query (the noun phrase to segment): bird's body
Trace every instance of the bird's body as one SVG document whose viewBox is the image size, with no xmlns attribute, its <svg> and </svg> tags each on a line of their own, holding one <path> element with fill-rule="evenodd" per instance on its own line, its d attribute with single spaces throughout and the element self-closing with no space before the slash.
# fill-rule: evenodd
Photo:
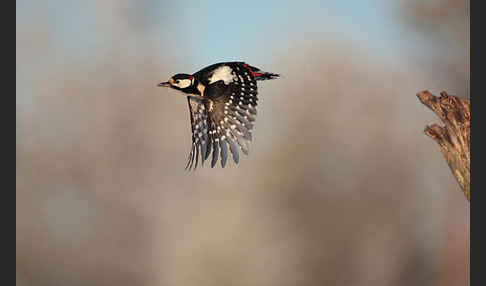
<svg viewBox="0 0 486 286">
<path fill-rule="evenodd" d="M 235 163 L 239 163 L 239 150 L 248 155 L 248 145 L 252 138 L 251 133 L 257 112 L 257 81 L 277 78 L 279 75 L 262 71 L 243 62 L 224 62 L 211 65 L 191 75 L 187 74 L 177 74 L 170 78 L 168 82 L 162 83 L 158 86 L 167 86 L 186 93 L 188 102 L 192 133 L 192 146 L 186 168 L 197 167 L 200 154 L 202 163 L 212 154 L 211 167 L 215 165 L 220 158 L 222 168 L 226 165 L 228 153 L 231 153 Z"/>
</svg>

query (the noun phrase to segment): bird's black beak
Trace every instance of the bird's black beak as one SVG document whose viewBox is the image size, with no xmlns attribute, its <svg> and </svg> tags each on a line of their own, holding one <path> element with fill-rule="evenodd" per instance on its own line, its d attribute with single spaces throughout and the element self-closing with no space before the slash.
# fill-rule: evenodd
<svg viewBox="0 0 486 286">
<path fill-rule="evenodd" d="M 167 81 L 168 82 L 163 82 L 158 84 L 157 86 L 162 87 L 170 87 L 170 83 Z"/>
</svg>

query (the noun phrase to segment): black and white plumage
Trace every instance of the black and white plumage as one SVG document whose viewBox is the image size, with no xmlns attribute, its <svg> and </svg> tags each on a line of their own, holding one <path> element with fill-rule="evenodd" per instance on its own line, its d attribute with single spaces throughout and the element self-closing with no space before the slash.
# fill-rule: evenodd
<svg viewBox="0 0 486 286">
<path fill-rule="evenodd" d="M 278 78 L 278 74 L 266 72 L 242 62 L 224 62 L 209 66 L 191 75 L 187 74 L 176 74 L 167 81 L 159 84 L 159 86 L 166 86 L 183 92 L 187 94 L 192 133 L 192 144 L 186 168 L 197 168 L 201 156 L 201 164 L 212 155 L 211 166 L 213 168 L 219 159 L 224 169 L 230 153 L 235 163 L 239 162 L 239 150 L 248 155 L 249 143 L 252 139 L 251 131 L 256 118 L 257 110 L 256 110 L 258 98 L 257 81 Z"/>
</svg>

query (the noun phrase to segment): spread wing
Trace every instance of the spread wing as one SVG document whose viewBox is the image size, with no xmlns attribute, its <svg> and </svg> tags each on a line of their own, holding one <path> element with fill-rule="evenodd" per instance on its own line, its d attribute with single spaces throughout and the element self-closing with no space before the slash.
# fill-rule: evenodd
<svg viewBox="0 0 486 286">
<path fill-rule="evenodd" d="M 253 70 L 243 63 L 232 63 L 228 65 L 230 74 L 222 74 L 222 79 L 214 81 L 205 88 L 203 97 L 188 96 L 192 134 L 192 144 L 186 168 L 197 167 L 200 155 L 202 163 L 212 154 L 211 167 L 214 167 L 219 159 L 223 168 L 227 162 L 228 154 L 230 152 L 235 163 L 239 163 L 239 149 L 247 156 L 249 149 L 249 143 L 252 139 L 251 131 L 256 118 L 257 94 L 257 84 Z"/>
<path fill-rule="evenodd" d="M 187 96 L 188 103 L 189 109 L 192 133 L 192 145 L 187 164 L 185 168 L 187 169 L 191 169 L 194 163 L 194 170 L 197 166 L 200 152 L 201 152 L 202 162 L 206 159 L 209 154 L 210 149 L 210 145 L 208 146 L 211 142 L 208 135 L 209 127 L 208 115 L 205 104 L 204 99 L 196 97 L 191 96 Z"/>
<path fill-rule="evenodd" d="M 257 112 L 256 108 L 258 99 L 257 96 L 257 83 L 250 69 L 246 68 L 243 64 L 230 64 L 232 79 L 227 85 L 223 80 L 209 84 L 204 93 L 209 100 L 208 109 L 209 119 L 209 135 L 213 148 L 211 166 L 214 167 L 220 154 L 221 165 L 224 169 L 227 161 L 228 153 L 231 153 L 235 163 L 239 163 L 239 149 L 246 155 L 248 155 L 249 143 L 252 139 L 251 131 L 255 120 Z"/>
</svg>

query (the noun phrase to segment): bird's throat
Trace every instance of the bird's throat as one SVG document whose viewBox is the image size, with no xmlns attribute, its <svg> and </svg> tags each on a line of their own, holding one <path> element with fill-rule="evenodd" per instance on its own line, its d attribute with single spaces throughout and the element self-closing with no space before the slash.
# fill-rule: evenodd
<svg viewBox="0 0 486 286">
<path fill-rule="evenodd" d="M 198 90 L 200 95 L 203 96 L 204 96 L 204 94 L 205 86 L 203 84 L 199 83 L 198 82 L 197 89 Z"/>
</svg>

